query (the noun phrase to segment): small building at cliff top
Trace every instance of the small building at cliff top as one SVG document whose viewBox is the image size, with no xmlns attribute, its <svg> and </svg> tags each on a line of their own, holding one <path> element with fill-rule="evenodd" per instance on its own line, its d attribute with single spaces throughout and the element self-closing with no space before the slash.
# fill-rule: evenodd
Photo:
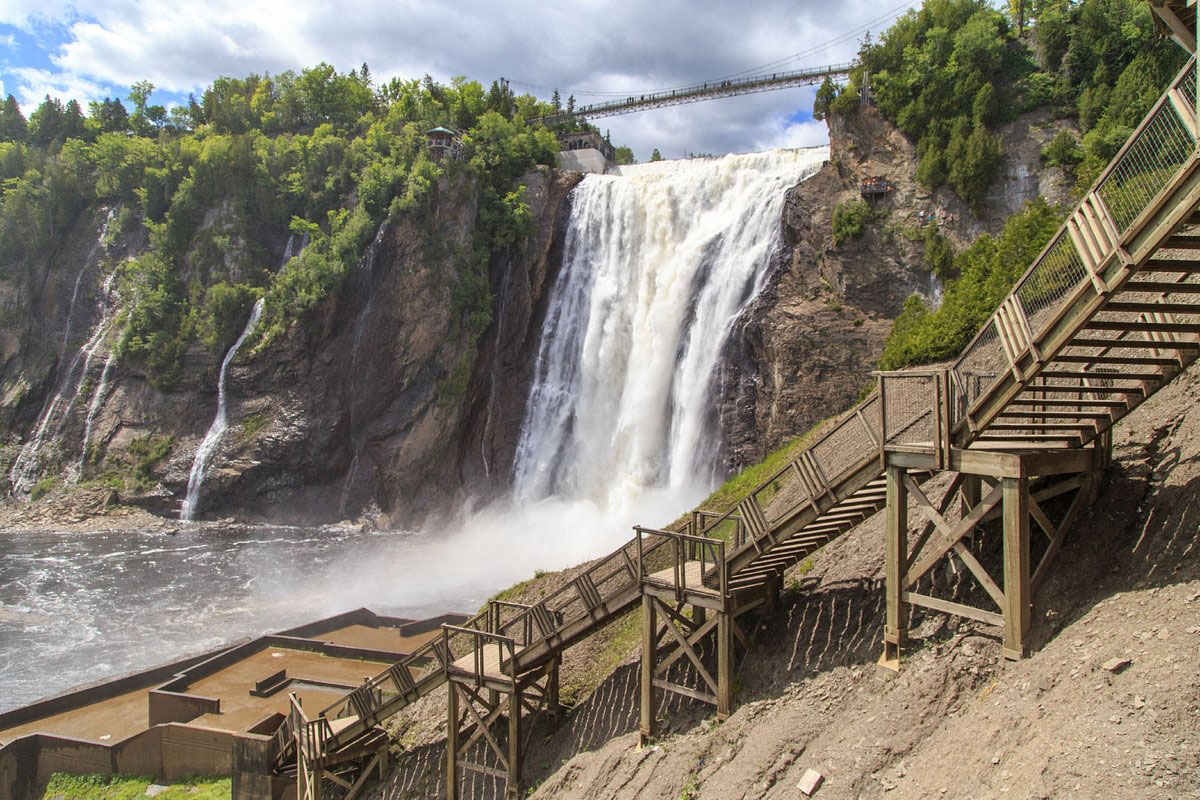
<svg viewBox="0 0 1200 800">
<path fill-rule="evenodd" d="M 426 131 L 427 147 L 431 157 L 436 161 L 447 159 L 458 160 L 462 159 L 462 137 L 457 131 L 439 126 Z"/>
<path fill-rule="evenodd" d="M 590 173 L 603 174 L 615 167 L 615 148 L 595 131 L 584 131 L 560 135 L 560 151 L 558 155 L 560 169 Z"/>
</svg>

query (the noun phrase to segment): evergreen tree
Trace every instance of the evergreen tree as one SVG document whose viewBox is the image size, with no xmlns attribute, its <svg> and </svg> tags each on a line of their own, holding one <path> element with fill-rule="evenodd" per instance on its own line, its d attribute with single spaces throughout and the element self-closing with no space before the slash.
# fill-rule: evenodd
<svg viewBox="0 0 1200 800">
<path fill-rule="evenodd" d="M 89 116 L 92 126 L 99 132 L 121 132 L 129 130 L 129 115 L 123 103 L 118 99 L 106 97 L 101 101 L 92 101 L 89 105 Z"/>
<path fill-rule="evenodd" d="M 561 96 L 558 90 L 556 88 L 553 93 L 551 103 L 555 113 L 559 113 L 562 109 L 561 100 Z"/>
<path fill-rule="evenodd" d="M 656 147 L 652 152 L 650 159 L 650 162 L 654 162 L 663 160 L 663 157 L 660 152 Z"/>
<path fill-rule="evenodd" d="M 0 141 L 7 141 L 24 142 L 27 138 L 27 123 L 14 96 L 9 94 L 0 109 Z"/>
<path fill-rule="evenodd" d="M 33 144 L 47 145 L 62 138 L 65 111 L 62 104 L 58 99 L 52 99 L 46 94 L 44 101 L 32 114 L 29 121 L 29 139 Z"/>
<path fill-rule="evenodd" d="M 63 139 L 76 138 L 87 138 L 87 130 L 85 118 L 79 103 L 74 99 L 70 99 L 64 109 L 62 133 Z"/>
</svg>

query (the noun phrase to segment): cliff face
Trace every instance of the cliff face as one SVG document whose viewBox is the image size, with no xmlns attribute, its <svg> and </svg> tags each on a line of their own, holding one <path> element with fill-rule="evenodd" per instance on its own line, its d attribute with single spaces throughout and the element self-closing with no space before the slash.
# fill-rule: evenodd
<svg viewBox="0 0 1200 800">
<path fill-rule="evenodd" d="M 728 347 L 720 388 L 726 466 L 732 470 L 760 460 L 768 452 L 825 417 L 844 411 L 873 381 L 872 374 L 892 323 L 907 297 L 918 292 L 932 304 L 939 302 L 940 286 L 925 264 L 921 224 L 932 215 L 943 234 L 959 249 L 984 232 L 996 233 L 1008 218 L 1040 193 L 1057 203 L 1068 199 L 1068 182 L 1060 170 L 1043 170 L 1040 160 L 1041 147 L 1058 129 L 1044 112 L 1031 112 L 1005 125 L 999 133 L 1006 155 L 980 217 L 975 217 L 949 188 L 930 192 L 915 181 L 918 162 L 912 143 L 872 107 L 862 107 L 853 117 L 830 117 L 830 160 L 818 174 L 791 189 L 781 224 L 782 248 L 768 287 L 742 317 Z M 860 236 L 834 245 L 832 219 L 836 205 L 858 201 L 863 178 L 885 177 L 895 188 L 885 196 L 868 201 L 872 210 Z"/>
<path fill-rule="evenodd" d="M 476 212 L 474 186 L 442 180 L 428 218 L 386 224 L 342 287 L 268 349 L 253 354 L 247 346 L 232 363 L 227 380 L 228 429 L 213 454 L 201 492 L 200 517 L 233 514 L 244 518 L 309 523 L 368 515 L 395 525 L 414 524 L 470 493 L 481 494 L 503 476 L 483 466 L 485 456 L 507 465 L 524 405 L 521 365 L 536 334 L 538 308 L 553 271 L 555 242 L 576 177 L 543 169 L 524 181 L 537 228 L 521 247 L 494 256 L 491 266 L 492 324 L 479 338 L 469 335 L 454 308 L 452 276 L 462 253 L 469 253 Z M 118 344 L 120 300 L 104 285 L 119 264 L 145 247 L 136 237 L 101 241 L 106 209 L 84 214 L 56 259 L 37 270 L 5 276 L 0 291 L 7 319 L 0 342 L 3 388 L 0 416 L 9 435 L 0 464 L 7 479 L 28 473 L 34 494 L 56 494 L 59 483 L 73 487 L 63 505 L 77 504 L 88 486 L 106 489 L 104 501 L 138 505 L 168 516 L 178 515 L 195 453 L 216 411 L 219 369 L 226 349 L 194 344 L 185 356 L 181 378 L 166 390 L 154 386 L 142 370 L 110 354 Z M 258 243 L 270 264 L 282 263 L 288 243 L 286 232 L 262 231 Z M 208 215 L 210 225 L 221 225 L 219 208 Z"/>
<path fill-rule="evenodd" d="M 429 214 L 386 224 L 339 289 L 266 350 L 239 352 L 227 375 L 228 428 L 212 456 L 200 494 L 200 517 L 228 515 L 301 524 L 367 517 L 388 525 L 415 526 L 437 513 L 453 513 L 466 498 L 487 499 L 507 489 L 550 287 L 560 264 L 572 190 L 580 174 L 542 169 L 525 179 L 535 229 L 522 245 L 494 255 L 490 264 L 492 323 L 478 338 L 468 333 L 456 308 L 453 278 L 470 246 L 477 211 L 474 185 L 442 178 Z M 870 107 L 831 122 L 831 159 L 817 175 L 791 188 L 780 223 L 782 246 L 766 288 L 742 317 L 727 347 L 717 389 L 727 469 L 737 469 L 852 402 L 868 384 L 891 323 L 909 294 L 920 291 L 934 303 L 939 289 L 923 262 L 922 214 L 939 216 L 941 231 L 960 248 L 981 232 L 994 229 L 1039 191 L 1063 198 L 1063 177 L 1040 170 L 1041 143 L 1054 134 L 1054 125 L 1034 114 L 1019 118 L 1000 132 L 1009 156 L 978 220 L 947 189 L 931 193 L 915 184 L 916 159 L 910 142 Z M 83 213 L 53 259 L 25 268 L 0 269 L 0 418 L 8 437 L 0 452 L 0 473 L 24 495 L 63 497 L 63 504 L 26 509 L 50 522 L 71 506 L 91 512 L 118 501 L 171 517 L 179 513 L 196 452 L 215 415 L 220 364 L 231 342 L 192 345 L 178 380 L 167 390 L 154 386 L 142 370 L 114 353 L 123 326 L 120 263 L 145 249 L 144 236 L 109 234 L 122 210 L 101 208 Z M 221 206 L 208 210 L 199 241 L 232 236 L 236 253 L 257 252 L 257 266 L 282 264 L 292 242 L 286 231 L 234 224 Z M 861 235 L 834 245 L 831 220 L 836 206 L 857 200 L 865 177 L 886 177 L 896 189 L 875 201 Z M 225 258 L 230 283 L 247 280 L 247 258 Z M 185 274 L 202 268 L 202 252 L 185 258 Z"/>
</svg>

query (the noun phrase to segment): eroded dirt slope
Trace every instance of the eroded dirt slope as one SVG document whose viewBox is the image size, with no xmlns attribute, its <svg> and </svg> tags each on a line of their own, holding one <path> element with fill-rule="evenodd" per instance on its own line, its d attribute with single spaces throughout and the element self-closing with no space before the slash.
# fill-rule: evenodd
<svg viewBox="0 0 1200 800">
<path fill-rule="evenodd" d="M 1097 500 L 1075 527 L 1036 606 L 1031 657 L 1018 663 L 1004 662 L 995 630 L 932 613 L 913 618 L 918 639 L 898 676 L 881 678 L 876 668 L 882 624 L 882 517 L 878 516 L 818 554 L 808 574 L 792 574 L 778 614 L 760 621 L 753 650 L 737 669 L 737 711 L 720 725 L 706 706 L 676 699 L 658 702 L 661 735 L 653 747 L 638 749 L 636 650 L 559 724 L 538 726 L 525 771 L 537 798 L 796 798 L 800 776 L 811 767 L 827 777 L 817 797 L 1200 798 L 1200 465 L 1200 373 L 1191 372 L 1153 398 L 1116 430 L 1115 460 Z M 445 697 L 439 691 L 398 723 L 404 753 L 377 797 L 434 797 L 443 791 Z M 494 797 L 499 787 L 491 780 L 468 779 L 463 797 Z M 585 670 L 596 651 L 583 649 L 570 653 L 564 671 Z M 1112 658 L 1130 659 L 1130 666 L 1115 675 L 1101 667 Z M 952 583 L 963 580 L 944 570 L 940 579 Z"/>
</svg>

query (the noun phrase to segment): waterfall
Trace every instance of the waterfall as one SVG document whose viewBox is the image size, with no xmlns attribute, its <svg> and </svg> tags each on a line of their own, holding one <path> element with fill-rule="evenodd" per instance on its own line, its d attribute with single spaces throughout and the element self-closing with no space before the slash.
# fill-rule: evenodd
<svg viewBox="0 0 1200 800">
<path fill-rule="evenodd" d="M 115 321 L 116 307 L 111 303 L 114 280 L 116 276 L 115 270 L 103 281 L 96 306 L 97 321 L 88 338 L 76 352 L 41 410 L 31 437 L 23 446 L 14 462 L 9 476 L 14 495 L 24 495 L 30 491 L 41 467 L 40 458 L 44 445 L 62 432 L 70 417 L 70 412 L 82 389 L 96 353 Z M 60 365 L 71 336 L 80 286 L 85 273 L 93 266 L 99 253 L 106 252 L 105 239 L 114 211 L 110 210 L 97 234 L 97 239 L 77 276 L 67 316 L 60 352 Z"/>
<path fill-rule="evenodd" d="M 786 190 L 817 171 L 829 155 L 826 147 L 622 167 L 620 176 L 587 175 L 575 190 L 562 267 L 552 291 L 514 465 L 514 496 L 523 503 L 552 497 L 586 500 L 602 510 L 621 509 L 651 491 L 665 492 L 677 513 L 701 498 L 719 477 L 715 374 L 733 324 L 761 288 L 777 245 Z"/>
<path fill-rule="evenodd" d="M 246 325 L 238 338 L 226 354 L 220 368 L 218 382 L 218 402 L 216 414 L 198 449 L 190 472 L 186 498 L 182 506 L 181 519 L 187 521 L 194 520 L 198 510 L 202 484 L 206 467 L 222 436 L 227 427 L 227 408 L 226 385 L 228 369 L 244 342 L 256 327 L 262 312 L 264 300 L 261 298 L 256 301 Z"/>
<path fill-rule="evenodd" d="M 94 425 L 95 419 L 107 396 L 110 372 L 118 354 L 114 351 L 109 353 L 101 373 L 100 380 L 96 388 L 89 406 L 85 423 L 80 456 L 76 471 L 76 477 L 82 475 L 87 462 L 88 450 Z"/>
<path fill-rule="evenodd" d="M 356 318 L 351 348 L 349 375 L 352 381 L 357 379 L 359 352 L 361 342 L 368 323 L 373 312 L 374 298 L 373 276 L 379 248 L 387 227 L 386 219 L 379 227 L 375 236 L 364 252 L 358 264 L 358 269 L 368 295 L 366 303 Z M 349 418 L 350 436 L 353 449 L 352 459 L 341 488 L 338 513 L 343 517 L 347 513 L 358 474 L 363 442 L 355 409 L 359 397 L 351 392 L 346 399 Z"/>
</svg>

